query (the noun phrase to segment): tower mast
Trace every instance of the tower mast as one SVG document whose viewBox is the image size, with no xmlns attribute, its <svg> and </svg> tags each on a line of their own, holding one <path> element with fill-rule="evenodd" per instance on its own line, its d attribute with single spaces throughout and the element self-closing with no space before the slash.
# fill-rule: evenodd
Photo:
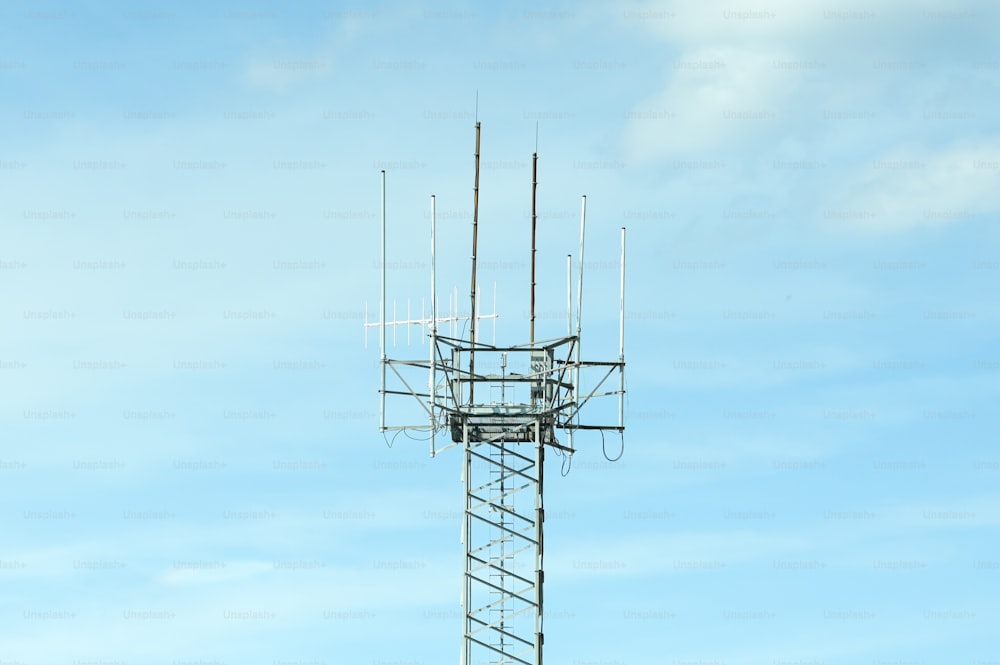
<svg viewBox="0 0 1000 665">
<path fill-rule="evenodd" d="M 545 450 L 550 447 L 565 455 L 574 454 L 574 433 L 584 430 L 624 433 L 624 232 L 622 228 L 618 358 L 614 361 L 585 361 L 580 355 L 584 236 L 586 197 L 581 202 L 580 250 L 575 332 L 573 328 L 572 259 L 567 257 L 567 330 L 562 336 L 539 340 L 536 336 L 537 145 L 532 157 L 532 195 L 530 341 L 508 346 L 478 342 L 476 325 L 481 317 L 478 312 L 477 259 L 481 124 L 476 119 L 475 166 L 470 302 L 468 341 L 456 336 L 455 323 L 459 320 L 457 288 L 447 319 L 439 319 L 436 296 L 436 197 L 431 197 L 431 319 L 385 322 L 385 192 L 383 172 L 382 299 L 378 324 L 380 329 L 381 381 L 380 397 L 383 404 L 388 396 L 414 397 L 427 417 L 415 424 L 387 425 L 384 405 L 379 420 L 380 432 L 419 431 L 430 433 L 432 458 L 450 447 L 462 446 L 464 575 L 461 588 L 462 626 L 461 665 L 543 665 L 544 508 L 543 493 Z M 427 325 L 431 351 L 420 360 L 391 359 L 386 352 L 385 327 L 403 325 Z M 617 424 L 583 424 L 580 417 L 583 404 L 607 396 L 619 397 Z M 584 369 L 593 369 L 604 377 L 583 388 Z M 426 393 L 413 387 L 422 385 L 408 375 L 425 370 Z M 434 436 L 444 428 L 451 441 L 438 449 Z M 438 322 L 451 321 L 452 335 L 439 334 Z M 617 373 L 618 383 L 608 380 Z M 565 443 L 556 438 L 561 430 Z"/>
</svg>

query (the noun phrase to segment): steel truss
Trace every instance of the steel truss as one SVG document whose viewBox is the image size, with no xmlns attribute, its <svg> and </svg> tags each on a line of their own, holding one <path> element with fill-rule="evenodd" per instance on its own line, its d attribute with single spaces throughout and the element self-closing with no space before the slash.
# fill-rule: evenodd
<svg viewBox="0 0 1000 665">
<path fill-rule="evenodd" d="M 465 551 L 462 593 L 463 625 L 462 665 L 508 664 L 542 665 L 544 517 L 543 490 L 545 448 L 554 447 L 562 454 L 573 454 L 572 433 L 585 428 L 622 432 L 622 425 L 580 423 L 580 408 L 592 399 L 612 395 L 623 399 L 624 389 L 602 389 L 610 377 L 624 372 L 624 362 L 586 362 L 578 360 L 578 338 L 573 335 L 529 345 L 502 347 L 432 335 L 432 360 L 384 360 L 394 380 L 384 393 L 415 398 L 428 418 L 424 424 L 386 425 L 385 430 L 429 430 L 432 456 L 457 445 L 464 449 L 463 482 L 465 499 L 461 537 Z M 580 368 L 598 368 L 602 377 L 585 393 L 578 384 Z M 426 392 L 416 390 L 418 378 L 407 375 L 426 371 L 432 376 Z M 557 429 L 566 432 L 566 445 L 556 438 Z M 441 437 L 447 442 L 439 448 L 437 442 Z"/>
</svg>

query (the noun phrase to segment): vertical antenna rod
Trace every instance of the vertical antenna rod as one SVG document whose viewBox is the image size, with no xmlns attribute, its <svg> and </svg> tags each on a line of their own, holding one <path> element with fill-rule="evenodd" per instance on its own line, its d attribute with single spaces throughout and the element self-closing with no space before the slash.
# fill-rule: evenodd
<svg viewBox="0 0 1000 665">
<path fill-rule="evenodd" d="M 619 361 L 623 366 L 619 370 L 619 428 L 624 428 L 624 332 L 625 310 L 625 258 L 626 236 L 626 228 L 622 226 L 621 231 L 620 285 L 619 333 Z"/>
<path fill-rule="evenodd" d="M 583 278 L 584 270 L 584 250 L 586 207 L 586 195 L 583 195 L 581 205 L 580 240 L 580 250 L 578 283 L 577 302 L 576 355 L 575 389 L 577 392 L 575 398 L 577 402 L 577 414 L 579 411 L 579 402 L 581 391 L 580 377 L 581 349 L 582 311 Z"/>
<path fill-rule="evenodd" d="M 582 295 L 584 264 L 584 247 L 585 229 L 586 207 L 586 195 L 583 195 L 581 205 L 580 240 L 579 272 L 578 279 L 577 308 L 577 328 L 576 326 L 577 337 L 581 334 L 582 307 Z M 579 339 L 577 343 L 578 354 L 579 356 Z"/>
<path fill-rule="evenodd" d="M 535 340 L 535 327 L 536 279 L 536 233 L 537 225 L 536 202 L 537 178 L 537 162 L 538 156 L 537 151 L 533 153 L 532 172 L 532 186 L 531 205 L 532 209 L 531 218 L 531 283 L 530 306 L 530 342 L 533 347 Z"/>
<path fill-rule="evenodd" d="M 567 255 L 566 269 L 567 301 L 567 335 L 572 335 L 572 262 L 572 255 Z"/>
<path fill-rule="evenodd" d="M 381 172 L 381 231 L 380 235 L 381 253 L 381 286 L 380 309 L 380 338 L 381 368 L 381 384 L 380 393 L 381 397 L 380 420 L 380 431 L 385 432 L 386 370 L 387 361 L 385 337 L 386 306 L 386 175 L 384 168 Z"/>
<path fill-rule="evenodd" d="M 436 295 L 436 198 L 433 194 L 431 200 L 431 318 L 430 341 L 430 357 L 429 364 L 430 368 L 429 385 L 429 391 L 431 408 L 430 421 L 430 456 L 435 457 L 435 443 L 436 423 L 435 419 L 436 397 L 436 355 L 437 318 Z"/>
<path fill-rule="evenodd" d="M 477 121 L 475 125 L 476 134 L 475 141 L 475 170 L 474 193 L 472 255 L 471 288 L 470 292 L 471 302 L 470 337 L 471 346 L 470 353 L 470 376 L 474 376 L 474 349 L 476 342 L 476 272 L 477 250 L 478 221 L 479 185 L 480 161 L 480 129 L 481 123 Z M 469 381 L 470 403 L 473 404 L 473 391 L 474 381 Z"/>
</svg>

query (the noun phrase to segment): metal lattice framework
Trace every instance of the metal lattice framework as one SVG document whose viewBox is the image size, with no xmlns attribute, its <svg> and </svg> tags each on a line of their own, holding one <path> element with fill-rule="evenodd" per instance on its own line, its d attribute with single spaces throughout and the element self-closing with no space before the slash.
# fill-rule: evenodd
<svg viewBox="0 0 1000 665">
<path fill-rule="evenodd" d="M 428 433 L 431 456 L 460 445 L 465 455 L 462 476 L 465 498 L 461 538 L 465 549 L 462 595 L 463 621 L 462 665 L 508 664 L 542 665 L 543 628 L 543 478 L 546 447 L 566 456 L 574 454 L 573 433 L 583 429 L 624 433 L 624 228 L 621 235 L 621 290 L 619 320 L 619 358 L 612 362 L 588 362 L 580 358 L 583 252 L 586 198 L 581 207 L 580 265 L 576 330 L 573 335 L 571 263 L 567 264 L 567 335 L 545 341 L 534 341 L 534 214 L 532 240 L 532 305 L 531 340 L 525 344 L 503 347 L 477 341 L 475 321 L 496 316 L 480 315 L 476 305 L 475 260 L 475 227 L 478 220 L 478 161 L 479 127 L 477 122 L 476 183 L 473 252 L 472 307 L 467 317 L 471 333 L 468 340 L 438 334 L 438 323 L 455 321 L 456 314 L 438 318 L 435 302 L 435 199 L 431 196 L 431 317 L 423 319 L 387 322 L 385 307 L 385 173 L 382 182 L 382 300 L 379 322 L 364 324 L 381 329 L 381 399 L 380 432 L 412 430 Z M 431 342 L 429 358 L 405 360 L 387 358 L 385 328 L 402 324 L 424 326 Z M 395 425 L 386 423 L 386 397 L 413 398 L 424 414 L 423 422 Z M 581 409 L 594 398 L 617 396 L 618 410 L 616 424 L 586 424 L 581 421 Z M 559 430 L 565 434 L 565 444 L 556 438 Z M 591 377 L 585 390 L 580 379 Z M 448 442 L 437 446 L 442 435 Z"/>
</svg>

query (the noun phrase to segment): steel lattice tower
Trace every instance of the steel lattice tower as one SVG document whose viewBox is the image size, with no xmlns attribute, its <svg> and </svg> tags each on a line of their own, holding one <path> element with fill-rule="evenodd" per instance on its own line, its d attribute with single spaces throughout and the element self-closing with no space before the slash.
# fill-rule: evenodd
<svg viewBox="0 0 1000 665">
<path fill-rule="evenodd" d="M 545 451 L 548 447 L 566 456 L 574 454 L 573 434 L 581 429 L 624 433 L 624 303 L 625 229 L 621 228 L 621 259 L 618 360 L 603 363 L 581 360 L 581 320 L 586 197 L 582 201 L 576 328 L 573 332 L 571 258 L 567 262 L 567 334 L 543 341 L 535 341 L 535 192 L 537 184 L 537 152 L 533 157 L 532 202 L 531 331 L 529 342 L 512 346 L 489 345 L 477 339 L 476 322 L 496 315 L 481 315 L 477 305 L 476 262 L 477 256 L 480 124 L 476 122 L 471 308 L 467 316 L 439 317 L 436 303 L 435 198 L 431 196 L 431 317 L 386 322 L 385 293 L 385 171 L 382 175 L 382 283 L 379 321 L 364 326 L 379 328 L 381 357 L 380 431 L 420 430 L 429 434 L 431 456 L 460 445 L 464 453 L 462 475 L 465 498 L 461 536 L 465 551 L 462 591 L 463 629 L 460 665 L 508 664 L 541 665 L 543 648 L 544 520 L 543 489 Z M 418 360 L 389 359 L 386 352 L 385 328 L 403 324 L 426 326 L 430 340 L 430 357 Z M 410 396 L 419 403 L 427 418 L 423 423 L 386 425 L 386 396 Z M 617 424 L 581 424 L 581 408 L 592 399 L 609 396 L 618 397 Z M 438 324 L 460 319 L 469 321 L 469 339 L 438 334 Z M 594 373 L 588 389 L 581 388 L 582 373 Z M 426 390 L 416 388 L 426 370 Z M 449 442 L 439 448 L 436 441 L 444 433 Z M 557 429 L 565 433 L 565 444 L 556 439 Z"/>
</svg>

